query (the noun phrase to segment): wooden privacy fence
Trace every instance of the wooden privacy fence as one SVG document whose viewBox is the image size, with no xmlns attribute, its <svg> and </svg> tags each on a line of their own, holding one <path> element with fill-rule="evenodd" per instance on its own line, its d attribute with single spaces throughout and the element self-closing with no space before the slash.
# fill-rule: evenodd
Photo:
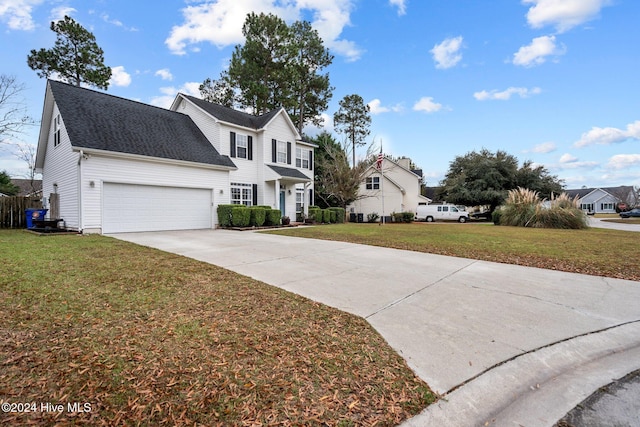
<svg viewBox="0 0 640 427">
<path fill-rule="evenodd" d="M 0 228 L 26 228 L 26 209 L 33 208 L 37 209 L 42 207 L 41 198 L 35 198 L 16 196 L 10 196 L 8 197 L 0 197 Z"/>
</svg>

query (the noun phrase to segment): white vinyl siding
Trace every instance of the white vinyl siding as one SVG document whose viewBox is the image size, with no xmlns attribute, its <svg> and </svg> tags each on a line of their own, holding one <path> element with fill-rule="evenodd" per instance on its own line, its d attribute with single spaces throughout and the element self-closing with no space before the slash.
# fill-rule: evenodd
<svg viewBox="0 0 640 427">
<path fill-rule="evenodd" d="M 54 146 L 55 135 L 56 131 L 55 118 L 60 117 L 58 109 L 54 106 L 52 113 L 51 125 L 48 134 L 47 148 L 43 165 L 43 197 L 48 199 L 51 193 L 57 192 L 59 196 L 59 218 L 64 220 L 67 227 L 73 229 L 80 228 L 79 220 L 78 177 L 79 173 L 78 164 L 79 153 L 73 151 L 65 128 L 63 119 L 59 121 L 58 138 L 58 146 Z"/>
</svg>

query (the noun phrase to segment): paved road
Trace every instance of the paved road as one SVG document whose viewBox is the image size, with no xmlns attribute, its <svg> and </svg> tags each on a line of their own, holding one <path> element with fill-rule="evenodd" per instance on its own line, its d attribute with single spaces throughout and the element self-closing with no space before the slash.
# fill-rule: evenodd
<svg viewBox="0 0 640 427">
<path fill-rule="evenodd" d="M 597 228 L 614 229 L 618 230 L 627 231 L 640 232 L 640 224 L 634 223 L 635 224 L 630 223 L 626 224 L 614 222 L 607 221 L 600 218 L 589 217 L 589 226 Z"/>
<path fill-rule="evenodd" d="M 176 253 L 221 266 L 323 303 L 366 318 L 405 359 L 411 368 L 444 398 L 407 422 L 406 426 L 451 426 L 498 425 L 550 426 L 599 387 L 640 368 L 640 282 L 629 281 L 360 245 L 247 232 L 200 230 L 190 231 L 118 234 L 113 237 Z"/>
</svg>

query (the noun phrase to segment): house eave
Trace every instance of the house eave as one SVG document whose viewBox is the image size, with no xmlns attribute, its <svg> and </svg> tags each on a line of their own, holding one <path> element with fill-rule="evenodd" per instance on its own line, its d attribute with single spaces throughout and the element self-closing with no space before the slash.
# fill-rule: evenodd
<svg viewBox="0 0 640 427">
<path fill-rule="evenodd" d="M 78 152 L 82 151 L 86 155 L 94 155 L 102 157 L 143 161 L 154 163 L 175 165 L 191 167 L 196 167 L 204 169 L 227 171 L 237 170 L 237 167 L 224 166 L 180 160 L 140 155 L 127 153 L 123 153 L 98 149 L 73 146 L 73 151 Z"/>
</svg>

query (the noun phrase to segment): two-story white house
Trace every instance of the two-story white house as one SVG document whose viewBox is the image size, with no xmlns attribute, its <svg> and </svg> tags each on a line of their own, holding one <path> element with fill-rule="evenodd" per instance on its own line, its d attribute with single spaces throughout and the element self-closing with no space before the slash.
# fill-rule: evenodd
<svg viewBox="0 0 640 427">
<path fill-rule="evenodd" d="M 348 207 L 347 211 L 352 214 L 362 214 L 362 219 L 366 222 L 369 214 L 375 213 L 382 217 L 384 207 L 384 216 L 388 218 L 392 213 L 409 212 L 415 213 L 418 205 L 431 203 L 430 199 L 421 195 L 421 186 L 422 178 L 421 171 L 410 169 L 411 162 L 409 158 L 401 158 L 395 161 L 385 157 L 382 161 L 380 169 L 375 163 L 364 172 L 364 179 L 359 188 L 358 199 Z"/>
<path fill-rule="evenodd" d="M 49 80 L 47 84 L 37 152 L 36 170 L 43 175 L 43 195 L 51 218 L 62 218 L 67 228 L 87 233 L 101 233 L 214 228 L 217 223 L 217 205 L 225 204 L 268 205 L 295 219 L 296 211 L 305 211 L 313 201 L 313 170 L 314 144 L 304 143 L 284 108 L 257 117 L 179 93 L 169 110 L 87 89 Z"/>
</svg>

